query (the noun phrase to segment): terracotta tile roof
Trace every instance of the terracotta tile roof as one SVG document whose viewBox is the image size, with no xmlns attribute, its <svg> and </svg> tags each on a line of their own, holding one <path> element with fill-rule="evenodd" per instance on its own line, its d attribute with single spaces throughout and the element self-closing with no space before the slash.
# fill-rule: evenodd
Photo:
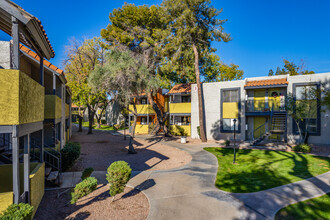
<svg viewBox="0 0 330 220">
<path fill-rule="evenodd" d="M 288 84 L 288 80 L 287 82 L 286 78 L 282 78 L 278 79 L 270 79 L 264 80 L 248 81 L 246 82 L 245 87 L 260 87 L 264 86 L 279 85 L 286 85 Z"/>
<path fill-rule="evenodd" d="M 173 87 L 168 93 L 169 94 L 185 93 L 191 93 L 191 84 L 189 83 L 187 84 L 178 84 L 174 86 Z"/>
<path fill-rule="evenodd" d="M 33 51 L 26 47 L 21 44 L 20 45 L 20 50 L 26 53 L 33 58 L 39 61 L 40 61 L 40 59 L 38 55 Z M 44 65 L 60 74 L 63 74 L 64 76 L 63 70 L 62 70 L 55 66 L 51 63 L 48 61 L 44 59 L 43 64 L 44 62 Z"/>
</svg>

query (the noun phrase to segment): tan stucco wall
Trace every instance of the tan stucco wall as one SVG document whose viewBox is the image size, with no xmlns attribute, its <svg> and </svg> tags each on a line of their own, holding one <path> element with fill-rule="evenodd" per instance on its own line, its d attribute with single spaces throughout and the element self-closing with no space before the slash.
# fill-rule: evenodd
<svg viewBox="0 0 330 220">
<path fill-rule="evenodd" d="M 44 181 L 45 175 L 45 165 L 44 163 L 40 163 L 32 172 L 29 177 L 30 177 L 30 200 L 31 204 L 34 208 L 34 212 L 33 216 L 35 214 L 40 203 L 44 194 L 44 190 L 45 180 Z"/>
</svg>

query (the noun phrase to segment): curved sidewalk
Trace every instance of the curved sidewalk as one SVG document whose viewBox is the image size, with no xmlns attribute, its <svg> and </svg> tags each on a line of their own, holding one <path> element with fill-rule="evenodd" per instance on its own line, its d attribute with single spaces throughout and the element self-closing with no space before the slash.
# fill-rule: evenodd
<svg viewBox="0 0 330 220">
<path fill-rule="evenodd" d="M 191 154 L 192 158 L 191 162 L 183 167 L 171 170 L 149 171 L 144 171 L 136 175 L 130 180 L 128 185 L 136 188 L 145 193 L 149 200 L 150 204 L 150 210 L 148 219 L 273 219 L 277 211 L 281 208 L 293 203 L 311 198 L 317 197 L 330 192 L 330 172 L 309 179 L 259 192 L 242 194 L 225 192 L 218 189 L 214 185 L 216 177 L 218 166 L 217 160 L 215 156 L 203 150 L 204 145 L 190 145 L 188 146 L 173 142 L 163 142 L 162 143 L 185 151 Z"/>
</svg>

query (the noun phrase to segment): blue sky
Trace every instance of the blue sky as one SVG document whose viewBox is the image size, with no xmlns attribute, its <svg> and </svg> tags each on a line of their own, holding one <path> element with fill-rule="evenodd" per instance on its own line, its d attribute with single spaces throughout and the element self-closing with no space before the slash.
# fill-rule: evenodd
<svg viewBox="0 0 330 220">
<path fill-rule="evenodd" d="M 260 76 L 267 75 L 270 68 L 274 69 L 278 66 L 283 66 L 282 59 L 285 58 L 300 64 L 302 58 L 307 68 L 316 72 L 330 72 L 330 18 L 329 14 L 330 8 L 330 0 L 325 0 L 229 0 L 225 1 L 212 1 L 214 6 L 219 9 L 223 7 L 223 12 L 220 16 L 221 19 L 229 19 L 224 26 L 226 32 L 231 34 L 233 40 L 227 43 L 217 42 L 213 44 L 217 49 L 217 53 L 225 63 L 236 63 L 245 72 L 244 77 Z M 115 8 L 121 7 L 125 1 L 93 0 L 94 1 L 78 0 L 15 0 L 13 1 L 41 20 L 57 56 L 50 61 L 61 68 L 64 57 L 65 46 L 70 38 L 74 37 L 79 39 L 100 36 L 100 28 L 105 28 L 109 22 L 108 15 Z M 149 0 L 126 0 L 126 2 L 138 5 L 145 4 L 161 4 L 160 0 L 153 1 Z M 0 40 L 10 40 L 7 35 L 0 33 Z"/>
</svg>

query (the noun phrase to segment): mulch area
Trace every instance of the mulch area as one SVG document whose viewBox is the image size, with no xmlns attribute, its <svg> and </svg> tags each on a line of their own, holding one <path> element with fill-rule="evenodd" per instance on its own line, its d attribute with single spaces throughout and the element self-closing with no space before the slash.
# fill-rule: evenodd
<svg viewBox="0 0 330 220">
<path fill-rule="evenodd" d="M 121 219 L 138 220 L 147 218 L 149 210 L 149 203 L 145 195 L 137 190 L 126 187 L 124 192 L 116 196 L 114 201 L 112 202 L 112 198 L 109 194 L 109 185 L 98 185 L 98 187 L 95 191 L 79 200 L 76 204 L 72 205 L 70 203 L 71 196 L 70 195 L 70 190 L 63 192 L 67 189 L 54 190 L 46 191 L 41 203 L 35 216 L 35 220 L 54 219 L 59 220 L 66 219 L 70 220 L 95 219 L 101 220 L 102 219 Z M 61 194 L 59 198 L 58 197 L 59 192 Z"/>
<path fill-rule="evenodd" d="M 73 133 L 72 137 L 70 141 L 75 142 L 79 142 L 81 145 L 81 155 L 74 166 L 69 171 L 82 171 L 86 168 L 91 167 L 96 171 L 105 171 L 112 162 L 120 160 L 126 161 L 131 167 L 133 171 L 155 170 L 170 169 L 180 167 L 190 162 L 192 158 L 191 155 L 181 150 L 161 144 L 159 138 L 154 138 L 147 140 L 136 138 L 134 140 L 134 147 L 137 153 L 138 154 L 128 154 L 129 137 L 125 141 L 122 135 L 114 135 L 106 132 L 96 131 L 91 135 L 87 135 L 86 129 L 82 132 L 76 132 L 77 128 Z"/>
</svg>

